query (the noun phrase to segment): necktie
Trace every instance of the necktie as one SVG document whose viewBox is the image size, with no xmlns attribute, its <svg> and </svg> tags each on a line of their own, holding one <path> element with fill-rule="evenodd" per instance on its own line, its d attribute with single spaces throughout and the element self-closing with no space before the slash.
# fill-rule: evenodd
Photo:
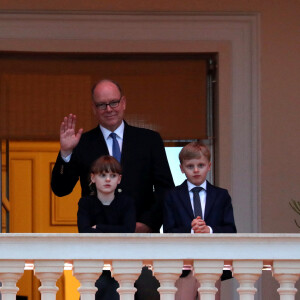
<svg viewBox="0 0 300 300">
<path fill-rule="evenodd" d="M 116 138 L 117 134 L 113 132 L 110 134 L 110 138 L 111 137 L 113 141 L 112 148 L 112 156 L 115 158 L 120 162 L 121 160 L 121 154 L 119 144 Z"/>
<path fill-rule="evenodd" d="M 199 193 L 203 188 L 201 187 L 195 187 L 191 190 L 193 193 L 193 199 L 194 209 L 194 213 L 195 219 L 198 215 L 199 216 L 202 218 L 202 214 L 201 203 Z"/>
</svg>

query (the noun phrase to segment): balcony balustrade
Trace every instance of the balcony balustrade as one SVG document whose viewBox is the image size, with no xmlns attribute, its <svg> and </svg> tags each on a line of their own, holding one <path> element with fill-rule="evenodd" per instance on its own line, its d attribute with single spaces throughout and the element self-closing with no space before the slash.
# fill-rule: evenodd
<svg viewBox="0 0 300 300">
<path fill-rule="evenodd" d="M 295 284 L 300 275 L 300 234 L 226 234 L 202 235 L 180 234 L 19 234 L 0 234 L 0 276 L 2 300 L 14 300 L 18 291 L 17 282 L 24 272 L 25 263 L 33 266 L 35 276 L 40 280 L 41 284 L 39 288 L 42 300 L 55 300 L 57 291 L 56 282 L 63 272 L 65 264 L 71 264 L 74 276 L 80 281 L 79 291 L 82 300 L 93 300 L 97 289 L 94 284 L 102 271 L 104 264 L 110 264 L 113 276 L 119 283 L 120 300 L 133 300 L 135 291 L 134 283 L 140 274 L 143 265 L 151 265 L 154 274 L 161 284 L 158 290 L 161 300 L 174 300 L 176 291 L 175 282 L 181 273 L 184 264 L 193 265 L 194 274 L 200 283 L 199 293 L 202 300 L 213 300 L 217 291 L 215 284 L 222 272 L 223 268 L 230 268 L 240 285 L 237 290 L 240 300 L 253 300 L 256 292 L 254 285 L 261 275 L 263 268 L 270 268 L 273 275 L 280 284 L 278 291 L 281 300 L 293 300 L 297 291 Z"/>
</svg>

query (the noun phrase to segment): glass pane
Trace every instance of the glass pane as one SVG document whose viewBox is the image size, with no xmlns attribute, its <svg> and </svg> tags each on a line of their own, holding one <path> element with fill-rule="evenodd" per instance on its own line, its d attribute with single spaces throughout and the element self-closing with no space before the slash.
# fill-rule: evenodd
<svg viewBox="0 0 300 300">
<path fill-rule="evenodd" d="M 167 156 L 167 157 L 171 171 L 173 178 L 175 186 L 179 185 L 186 179 L 184 174 L 182 173 L 181 172 L 179 165 L 180 165 L 179 158 L 179 154 L 182 148 L 183 147 L 167 147 L 165 148 Z"/>
</svg>

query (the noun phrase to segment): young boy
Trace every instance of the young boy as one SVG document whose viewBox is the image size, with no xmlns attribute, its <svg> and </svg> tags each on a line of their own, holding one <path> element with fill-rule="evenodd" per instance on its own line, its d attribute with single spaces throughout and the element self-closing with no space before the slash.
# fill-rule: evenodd
<svg viewBox="0 0 300 300">
<path fill-rule="evenodd" d="M 185 175 L 187 179 L 180 185 L 171 190 L 166 194 L 164 204 L 164 220 L 163 227 L 165 233 L 193 233 L 197 234 L 206 233 L 236 233 L 236 229 L 230 195 L 227 190 L 211 185 L 206 179 L 207 175 L 211 168 L 210 156 L 210 152 L 207 146 L 198 142 L 192 142 L 183 147 L 179 155 L 180 165 L 181 170 Z M 178 291 L 175 300 L 192 300 L 197 299 L 197 281 L 191 276 L 191 272 L 184 272 L 181 277 L 177 282 Z M 186 275 L 191 278 L 194 282 L 185 282 L 185 286 L 189 286 L 193 287 L 194 291 L 190 291 L 190 295 L 182 292 L 181 282 Z M 223 273 L 222 279 L 226 279 L 231 278 L 231 274 L 227 274 Z"/>
<path fill-rule="evenodd" d="M 77 222 L 79 233 L 130 233 L 135 231 L 136 222 L 134 202 L 132 198 L 119 193 L 116 189 L 121 180 L 121 166 L 115 158 L 107 155 L 101 157 L 94 162 L 91 168 L 90 179 L 91 181 L 90 186 L 92 190 L 91 196 L 87 196 L 80 199 L 78 205 Z M 95 300 L 119 300 L 119 295 L 116 290 L 119 285 L 111 276 L 110 271 L 104 270 L 102 274 L 95 284 L 98 289 Z"/>
</svg>

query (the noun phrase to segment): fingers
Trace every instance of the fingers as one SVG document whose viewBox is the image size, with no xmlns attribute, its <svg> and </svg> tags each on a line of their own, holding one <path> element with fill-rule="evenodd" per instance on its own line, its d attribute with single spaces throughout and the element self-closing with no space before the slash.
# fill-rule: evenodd
<svg viewBox="0 0 300 300">
<path fill-rule="evenodd" d="M 67 131 L 69 129 L 73 129 L 75 132 L 76 122 L 76 115 L 70 114 L 69 115 L 64 117 L 62 124 L 61 122 L 60 132 L 63 133 Z"/>
<path fill-rule="evenodd" d="M 207 227 L 205 221 L 200 217 L 198 217 L 193 220 L 191 225 L 194 232 L 197 233 L 205 233 L 207 232 L 206 227 Z"/>
<path fill-rule="evenodd" d="M 83 132 L 83 128 L 80 128 L 77 134 L 76 133 L 76 137 L 79 141 Z M 75 129 L 75 128 L 74 127 L 74 129 Z"/>
<path fill-rule="evenodd" d="M 69 114 L 67 125 L 68 129 L 75 129 L 76 121 L 76 115 Z"/>
<path fill-rule="evenodd" d="M 64 120 L 61 124 L 60 129 L 60 135 L 62 135 L 65 131 L 65 125 Z"/>
<path fill-rule="evenodd" d="M 207 226 L 204 224 L 200 225 L 197 225 L 192 228 L 195 234 L 196 233 L 205 233 L 209 232 L 207 230 Z"/>
<path fill-rule="evenodd" d="M 200 224 L 202 222 L 206 223 L 200 218 L 202 217 L 198 216 L 194 219 L 193 220 L 191 224 L 192 228 L 194 225 Z"/>
</svg>

